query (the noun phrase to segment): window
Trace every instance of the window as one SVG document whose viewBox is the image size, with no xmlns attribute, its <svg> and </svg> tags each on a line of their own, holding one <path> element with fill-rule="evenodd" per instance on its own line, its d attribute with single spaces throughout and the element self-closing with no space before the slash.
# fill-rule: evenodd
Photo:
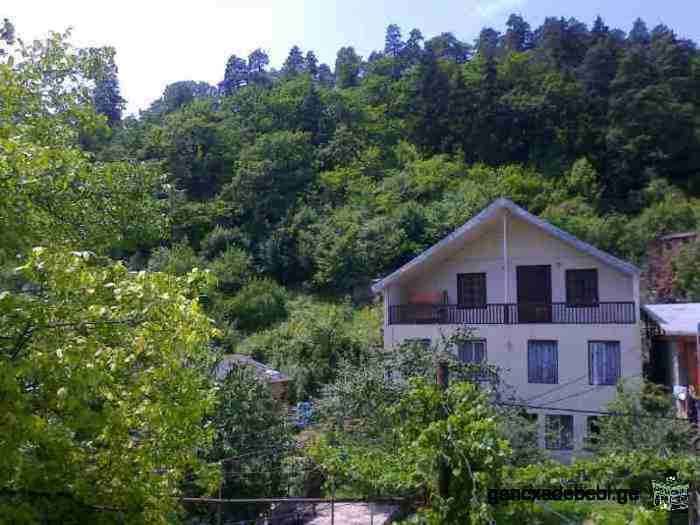
<svg viewBox="0 0 700 525">
<path fill-rule="evenodd" d="M 580 270 L 566 270 L 566 301 L 568 306 L 588 306 L 595 305 L 599 302 L 598 291 L 598 277 L 596 269 L 584 269 Z"/>
<path fill-rule="evenodd" d="M 615 385 L 621 376 L 620 341 L 589 341 L 589 383 L 592 385 Z"/>
<path fill-rule="evenodd" d="M 556 341 L 532 340 L 528 342 L 528 383 L 535 383 L 556 384 L 558 381 L 558 347 Z"/>
<path fill-rule="evenodd" d="M 431 343 L 431 339 L 429 338 L 408 338 L 403 341 L 403 344 L 408 345 L 414 345 L 421 346 L 427 349 L 430 347 Z"/>
<path fill-rule="evenodd" d="M 573 415 L 545 415 L 545 448 L 555 450 L 573 450 Z"/>
<path fill-rule="evenodd" d="M 598 416 L 589 416 L 587 419 L 587 435 L 585 441 L 585 449 L 591 450 L 594 446 L 598 444 L 600 431 L 599 422 Z"/>
<path fill-rule="evenodd" d="M 465 341 L 459 344 L 458 353 L 459 360 L 464 363 L 475 364 L 482 364 L 486 362 L 486 340 L 473 340 L 469 341 Z"/>
<path fill-rule="evenodd" d="M 465 307 L 485 307 L 487 302 L 486 291 L 486 273 L 468 273 L 457 275 L 457 285 L 458 305 Z"/>
</svg>

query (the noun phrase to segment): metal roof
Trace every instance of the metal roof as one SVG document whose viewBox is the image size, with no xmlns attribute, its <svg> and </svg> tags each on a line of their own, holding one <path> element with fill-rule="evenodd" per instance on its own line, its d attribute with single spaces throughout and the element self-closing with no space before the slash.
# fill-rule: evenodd
<svg viewBox="0 0 700 525">
<path fill-rule="evenodd" d="M 595 247 L 556 227 L 544 220 L 530 213 L 506 198 L 499 198 L 459 228 L 389 275 L 385 277 L 372 286 L 372 292 L 377 293 L 402 276 L 406 271 L 418 268 L 443 252 L 451 245 L 464 237 L 467 233 L 475 230 L 494 217 L 503 210 L 508 210 L 515 216 L 543 230 L 556 238 L 580 251 L 609 265 L 628 275 L 637 275 L 641 272 L 637 266 L 622 260 Z"/>
<path fill-rule="evenodd" d="M 257 378 L 272 382 L 280 382 L 289 380 L 288 376 L 268 366 L 253 359 L 249 356 L 241 354 L 225 355 L 215 372 L 217 380 L 223 380 L 230 371 L 235 365 L 244 366 L 250 366 L 254 368 L 255 373 Z"/>
<path fill-rule="evenodd" d="M 696 335 L 698 331 L 698 323 L 700 323 L 700 303 L 674 303 L 672 304 L 651 304 L 643 305 L 643 309 L 659 326 L 665 335 Z"/>
</svg>

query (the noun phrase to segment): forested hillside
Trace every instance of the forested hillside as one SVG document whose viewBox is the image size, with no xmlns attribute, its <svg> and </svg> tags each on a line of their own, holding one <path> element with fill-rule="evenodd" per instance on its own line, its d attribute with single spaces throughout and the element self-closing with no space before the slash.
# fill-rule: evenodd
<svg viewBox="0 0 700 525">
<path fill-rule="evenodd" d="M 103 160 L 139 159 L 161 162 L 173 188 L 169 198 L 174 243 L 184 243 L 215 263 L 223 245 L 236 247 L 228 256 L 245 263 L 280 283 L 324 293 L 345 293 L 401 264 L 470 217 L 493 198 L 502 195 L 607 250 L 638 262 L 650 237 L 666 231 L 694 229 L 699 211 L 691 197 L 700 191 L 700 55 L 694 42 L 682 39 L 665 25 L 650 29 L 638 19 L 628 32 L 607 27 L 599 17 L 590 28 L 575 19 L 549 18 L 535 29 L 518 15 L 509 16 L 504 34 L 485 27 L 473 45 L 447 33 L 425 40 L 418 28 L 404 38 L 398 26 L 388 26 L 383 49 L 361 58 L 350 46 L 339 49 L 334 69 L 318 63 L 312 50 L 291 49 L 281 71 L 269 70 L 266 52 L 257 49 L 247 59 L 231 55 L 218 87 L 192 82 L 174 82 L 142 116 L 114 123 L 112 137 L 93 140 L 89 147 Z M 142 245 L 143 256 L 155 245 Z"/>
</svg>

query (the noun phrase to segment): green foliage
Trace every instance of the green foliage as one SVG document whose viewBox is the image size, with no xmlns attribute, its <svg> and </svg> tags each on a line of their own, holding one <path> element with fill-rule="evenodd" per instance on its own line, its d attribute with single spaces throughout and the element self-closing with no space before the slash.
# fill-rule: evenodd
<svg viewBox="0 0 700 525">
<path fill-rule="evenodd" d="M 88 249 L 101 253 L 115 247 L 128 249 L 155 244 L 165 233 L 166 219 L 163 206 L 154 196 L 163 183 L 160 172 L 154 166 L 129 162 L 96 162 L 79 147 L 82 139 L 105 131 L 105 119 L 97 115 L 92 104 L 91 81 L 110 53 L 79 53 L 66 43 L 63 35 L 52 34 L 46 41 L 36 41 L 31 45 L 10 46 L 7 54 L 0 57 L 0 98 L 3 102 L 0 112 L 0 210 L 0 262 L 10 258 L 34 245 L 64 243 L 74 248 Z"/>
<path fill-rule="evenodd" d="M 209 268 L 214 276 L 217 278 L 217 289 L 222 293 L 226 295 L 236 294 L 252 276 L 253 272 L 251 257 L 242 249 L 235 246 L 229 246 L 209 264 Z"/>
<path fill-rule="evenodd" d="M 27 292 L 1 292 L 0 298 L 0 390 L 2 449 L 0 456 L 0 514 L 14 523 L 119 523 L 120 516 L 130 523 L 167 523 L 167 517 L 178 509 L 177 499 L 167 496 L 178 494 L 183 475 L 194 472 L 204 485 L 213 481 L 200 455 L 212 438 L 211 431 L 200 424 L 215 405 L 208 378 L 212 355 L 208 342 L 213 330 L 194 298 L 208 277 L 197 271 L 180 278 L 158 273 L 130 273 L 121 263 L 104 263 L 88 252 L 65 252 L 35 248 L 18 271 L 27 284 Z M 98 508 L 107 504 L 120 512 L 99 512 Z"/>
<path fill-rule="evenodd" d="M 698 263 L 700 260 L 700 243 L 696 241 L 682 247 L 673 262 L 674 280 L 674 287 L 679 291 L 678 295 L 691 303 L 700 301 L 700 267 Z"/>
<path fill-rule="evenodd" d="M 675 419 L 676 413 L 673 399 L 659 386 L 644 380 L 641 385 L 641 390 L 637 391 L 623 384 L 618 385 L 615 398 L 609 403 L 607 410 L 615 413 L 632 414 L 632 417 L 604 416 L 598 419 L 600 432 L 589 446 L 601 455 L 610 455 L 633 452 L 645 452 L 651 454 L 657 454 L 664 450 L 667 454 L 678 455 L 689 453 L 691 440 L 696 431 L 688 420 Z"/>
<path fill-rule="evenodd" d="M 285 418 L 286 413 L 277 401 L 273 399 L 268 383 L 259 380 L 249 368 L 235 366 L 219 386 L 217 409 L 211 421 L 213 441 L 208 457 L 209 461 L 221 463 L 224 480 L 221 489 L 221 495 L 225 498 L 260 497 L 276 497 L 286 489 L 284 484 L 286 480 L 281 470 L 293 445 L 293 438 Z M 225 509 L 225 519 L 240 521 L 255 518 L 263 508 L 253 505 L 235 505 Z"/>
<path fill-rule="evenodd" d="M 343 359 L 356 364 L 373 348 L 379 347 L 381 319 L 378 309 L 354 311 L 349 305 L 317 303 L 300 298 L 290 304 L 289 319 L 274 327 L 252 335 L 242 342 L 238 351 L 272 364 L 275 368 L 286 372 L 291 378 L 293 383 L 290 395 L 301 400 L 318 394 L 322 385 L 331 382 L 337 374 L 337 366 Z"/>
<path fill-rule="evenodd" d="M 162 246 L 154 250 L 148 262 L 148 270 L 155 272 L 165 272 L 174 275 L 181 276 L 186 274 L 196 268 L 202 268 L 205 262 L 198 256 L 190 245 L 185 242 L 181 242 L 169 247 Z"/>
<path fill-rule="evenodd" d="M 287 293 L 285 289 L 270 279 L 253 279 L 246 283 L 234 297 L 225 300 L 221 306 L 223 311 L 222 317 L 244 333 L 250 333 L 265 329 L 285 319 L 288 315 L 287 304 Z"/>
</svg>

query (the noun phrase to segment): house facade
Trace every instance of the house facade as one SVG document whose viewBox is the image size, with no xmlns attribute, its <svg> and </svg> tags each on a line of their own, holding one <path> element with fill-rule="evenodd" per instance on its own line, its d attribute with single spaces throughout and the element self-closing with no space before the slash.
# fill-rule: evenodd
<svg viewBox="0 0 700 525">
<path fill-rule="evenodd" d="M 468 327 L 474 338 L 459 349 L 459 359 L 470 362 L 485 362 L 501 368 L 503 381 L 514 388 L 530 414 L 537 417 L 541 445 L 556 455 L 567 456 L 585 449 L 584 438 L 595 429 L 595 411 L 602 411 L 614 396 L 616 383 L 621 379 L 632 385 L 638 384 L 642 373 L 642 359 L 639 317 L 639 269 L 581 241 L 535 216 L 506 199 L 498 199 L 456 231 L 373 286 L 373 291 L 384 296 L 384 346 L 388 349 L 407 341 L 434 343 L 458 329 Z"/>
</svg>

